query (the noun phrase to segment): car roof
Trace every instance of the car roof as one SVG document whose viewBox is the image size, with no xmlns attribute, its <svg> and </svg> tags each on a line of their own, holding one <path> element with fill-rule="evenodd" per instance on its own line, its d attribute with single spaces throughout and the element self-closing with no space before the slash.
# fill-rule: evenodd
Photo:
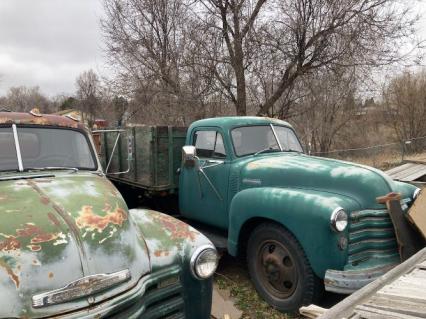
<svg viewBox="0 0 426 319">
<path fill-rule="evenodd" d="M 77 129 L 86 129 L 85 125 L 76 120 L 75 120 L 70 117 L 63 116 L 50 114 L 42 114 L 37 111 L 33 110 L 29 113 L 9 112 L 0 112 L 0 125 L 6 125 L 10 124 L 23 125 L 51 126 L 62 127 Z"/>
<path fill-rule="evenodd" d="M 195 127 L 201 127 L 199 126 L 210 127 L 215 127 L 213 126 L 222 127 L 225 131 L 236 127 L 250 125 L 266 125 L 273 124 L 285 126 L 292 128 L 292 127 L 288 122 L 273 118 L 264 117 L 246 116 L 232 116 L 228 117 L 221 117 L 211 118 L 200 120 L 195 122 L 191 124 L 190 131 Z"/>
</svg>

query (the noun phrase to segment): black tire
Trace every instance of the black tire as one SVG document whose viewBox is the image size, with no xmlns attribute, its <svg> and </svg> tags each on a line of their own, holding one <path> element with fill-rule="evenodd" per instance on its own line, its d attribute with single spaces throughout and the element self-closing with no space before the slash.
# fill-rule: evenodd
<svg viewBox="0 0 426 319">
<path fill-rule="evenodd" d="M 255 228 L 249 239 L 247 249 L 247 257 L 249 273 L 257 291 L 266 302 L 275 308 L 282 312 L 297 312 L 302 305 L 308 305 L 319 301 L 324 291 L 323 282 L 315 275 L 301 246 L 293 235 L 280 225 L 272 223 L 264 223 Z"/>
</svg>

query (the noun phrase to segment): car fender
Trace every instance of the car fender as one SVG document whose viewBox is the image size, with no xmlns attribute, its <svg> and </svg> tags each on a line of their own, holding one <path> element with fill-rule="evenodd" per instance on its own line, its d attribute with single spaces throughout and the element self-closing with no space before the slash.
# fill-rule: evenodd
<svg viewBox="0 0 426 319">
<path fill-rule="evenodd" d="M 250 221 L 267 220 L 275 222 L 281 225 L 291 232 L 301 245 L 316 275 L 323 279 L 326 269 L 341 269 L 345 264 L 348 250 L 339 248 L 339 240 L 343 237 L 347 238 L 347 230 L 341 233 L 333 231 L 330 225 L 330 217 L 335 209 L 341 207 L 348 213 L 353 210 L 359 209 L 359 204 L 350 198 L 336 194 L 312 190 L 300 189 L 291 189 L 272 187 L 246 189 L 240 192 L 234 197 L 230 205 L 229 220 L 228 247 L 230 254 L 234 256 L 238 254 L 241 235 L 241 231 Z"/>
</svg>

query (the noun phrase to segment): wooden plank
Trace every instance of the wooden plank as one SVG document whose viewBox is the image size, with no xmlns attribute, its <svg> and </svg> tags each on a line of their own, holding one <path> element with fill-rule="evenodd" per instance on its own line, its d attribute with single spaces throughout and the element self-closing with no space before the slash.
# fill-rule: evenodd
<svg viewBox="0 0 426 319">
<path fill-rule="evenodd" d="M 390 176 L 394 179 L 399 180 L 406 179 L 408 175 L 409 176 L 425 170 L 426 166 L 425 165 L 409 163 L 401 166 L 397 169 L 393 171 L 389 171 L 387 172 L 389 176 Z M 420 177 L 424 175 L 420 175 L 419 177 Z"/>
<path fill-rule="evenodd" d="M 363 305 L 374 308 L 384 310 L 388 310 L 394 312 L 421 317 L 422 318 L 426 318 L 426 304 L 422 303 L 412 302 L 412 301 L 397 297 L 391 298 L 380 296 L 374 296 Z"/>
<path fill-rule="evenodd" d="M 404 164 L 388 170 L 385 173 L 389 175 L 389 176 L 393 176 L 407 169 L 412 166 L 411 163 L 406 163 Z"/>
<path fill-rule="evenodd" d="M 398 313 L 391 311 L 384 310 L 378 309 L 364 305 L 358 305 L 360 306 L 355 307 L 355 312 L 359 314 L 361 318 L 370 319 L 382 319 L 386 318 L 389 319 L 418 319 L 418 317 L 405 314 Z"/>
<path fill-rule="evenodd" d="M 385 196 L 377 198 L 378 203 L 385 203 L 387 207 L 390 216 L 395 230 L 395 234 L 397 239 L 400 256 L 402 261 L 406 260 L 412 256 L 422 248 L 425 246 L 421 241 L 421 237 L 419 235 L 410 224 L 406 218 L 404 213 L 402 210 L 400 202 L 401 198 L 399 193 L 391 193 Z"/>
<path fill-rule="evenodd" d="M 397 266 L 376 280 L 349 296 L 339 303 L 324 313 L 319 319 L 340 319 L 344 317 L 349 318 L 359 318 L 353 315 L 355 314 L 359 315 L 353 309 L 358 305 L 366 302 L 380 290 L 383 286 L 393 282 L 403 275 L 417 268 L 416 266 L 426 261 L 426 247 L 423 250 L 403 263 Z M 385 315 L 378 318 L 387 318 Z M 389 296 L 385 296 L 385 298 L 389 298 Z M 420 294 L 424 296 L 424 293 Z"/>
<path fill-rule="evenodd" d="M 400 287 L 396 289 L 393 288 L 389 286 L 385 286 L 379 291 L 375 294 L 378 296 L 389 298 L 395 297 L 404 298 L 405 300 L 413 302 L 426 303 L 426 297 L 423 292 L 424 292 L 424 288 L 423 290 L 417 289 L 412 289 L 404 287 L 404 288 Z"/>
<path fill-rule="evenodd" d="M 414 202 L 414 203 L 409 210 L 408 215 L 408 217 L 410 221 L 419 231 L 423 238 L 424 239 L 426 239 L 426 191 L 422 190 Z"/>
<path fill-rule="evenodd" d="M 420 168 L 416 168 L 415 170 L 409 172 L 409 173 L 407 172 L 406 176 L 401 179 L 402 181 L 406 181 L 408 182 L 417 180 L 426 175 L 426 169 L 423 164 L 422 166 L 424 167 Z"/>
<path fill-rule="evenodd" d="M 386 174 L 390 176 L 392 179 L 411 182 L 409 181 L 414 181 L 426 175 L 426 165 L 418 163 L 407 163 L 392 169 L 386 171 Z"/>
</svg>

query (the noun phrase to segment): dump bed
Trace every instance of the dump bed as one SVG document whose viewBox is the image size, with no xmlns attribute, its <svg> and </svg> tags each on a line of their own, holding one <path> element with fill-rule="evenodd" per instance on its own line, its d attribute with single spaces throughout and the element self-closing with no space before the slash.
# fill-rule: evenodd
<svg viewBox="0 0 426 319">
<path fill-rule="evenodd" d="M 110 160 L 110 163 L 107 174 L 110 179 L 116 182 L 123 183 L 151 193 L 174 193 L 178 187 L 178 178 L 177 171 L 181 164 L 181 150 L 185 143 L 187 128 L 183 127 L 138 125 L 124 128 L 117 142 L 118 132 L 108 129 L 101 133 L 100 140 L 101 143 L 100 152 L 102 162 L 105 169 Z M 129 151 L 129 144 L 133 151 L 130 162 L 128 161 Z M 113 151 L 117 140 L 116 150 Z M 117 172 L 126 172 L 119 174 L 114 174 Z"/>
</svg>

